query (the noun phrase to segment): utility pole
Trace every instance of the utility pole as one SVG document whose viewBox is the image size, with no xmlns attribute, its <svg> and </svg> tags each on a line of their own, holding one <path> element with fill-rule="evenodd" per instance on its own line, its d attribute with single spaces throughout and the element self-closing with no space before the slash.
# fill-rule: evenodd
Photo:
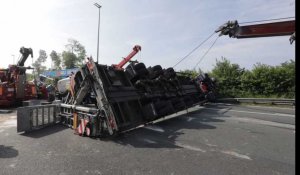
<svg viewBox="0 0 300 175">
<path fill-rule="evenodd" d="M 101 5 L 97 4 L 99 3 L 94 3 L 95 6 L 99 9 L 99 13 L 98 26 L 98 32 L 97 47 L 97 63 L 99 63 L 99 39 L 100 25 L 100 11 Z"/>
</svg>

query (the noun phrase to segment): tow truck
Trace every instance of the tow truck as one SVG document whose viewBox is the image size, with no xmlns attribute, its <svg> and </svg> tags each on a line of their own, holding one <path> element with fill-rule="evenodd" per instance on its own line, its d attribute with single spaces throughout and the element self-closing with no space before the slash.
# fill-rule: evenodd
<svg viewBox="0 0 300 175">
<path fill-rule="evenodd" d="M 21 57 L 16 65 L 11 65 L 6 69 L 0 69 L 0 106 L 9 106 L 19 104 L 24 100 L 35 99 L 37 98 L 37 92 L 35 84 L 31 82 L 26 81 L 26 70 L 29 69 L 33 69 L 30 67 L 24 67 L 25 62 L 29 56 L 33 57 L 33 53 L 31 48 L 29 48 L 21 47 L 20 49 Z"/>
</svg>

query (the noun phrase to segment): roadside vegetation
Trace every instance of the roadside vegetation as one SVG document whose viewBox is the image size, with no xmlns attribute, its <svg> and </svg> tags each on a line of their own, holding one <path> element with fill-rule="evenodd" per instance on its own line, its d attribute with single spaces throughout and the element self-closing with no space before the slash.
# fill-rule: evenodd
<svg viewBox="0 0 300 175">
<path fill-rule="evenodd" d="M 68 39 L 66 46 L 65 44 L 65 49 L 60 53 L 56 52 L 58 51 L 52 50 L 48 57 L 48 55 L 45 50 L 39 50 L 39 55 L 35 61 L 33 62 L 32 66 L 35 70 L 31 73 L 27 73 L 27 78 L 28 82 L 36 78 L 33 78 L 43 73 L 44 71 L 48 70 L 57 70 L 74 68 L 82 66 L 84 62 L 84 60 L 86 56 L 86 52 L 85 48 L 80 42 L 75 39 Z M 45 66 L 46 61 L 49 57 L 51 60 L 51 66 L 50 68 Z M 53 78 L 55 83 L 59 80 L 59 77 L 55 77 Z M 50 80 L 45 80 L 48 81 Z"/>
<path fill-rule="evenodd" d="M 50 55 L 49 55 L 52 62 L 51 68 L 46 69 L 48 68 L 43 64 L 47 61 L 48 56 L 45 50 L 39 50 L 39 55 L 38 57 L 32 65 L 36 72 L 36 74 L 40 74 L 46 70 L 53 70 L 68 69 L 78 67 L 79 67 L 84 64 L 83 63 L 86 56 L 86 51 L 84 46 L 78 41 L 74 39 L 68 39 L 68 43 L 65 45 L 65 49 L 64 49 L 61 54 L 54 50 L 51 51 Z"/>
<path fill-rule="evenodd" d="M 210 73 L 209 71 L 208 74 L 216 79 L 217 89 L 217 97 L 229 97 L 236 98 L 234 97 L 251 98 L 295 98 L 295 61 L 291 60 L 284 62 L 277 66 L 272 66 L 264 64 L 259 63 L 255 64 L 251 70 L 246 70 L 245 68 L 241 68 L 238 64 L 234 64 L 222 56 L 221 60 L 216 60 L 216 64 Z M 182 72 L 187 72 L 194 76 L 199 74 L 200 71 L 192 70 L 186 70 Z"/>
</svg>

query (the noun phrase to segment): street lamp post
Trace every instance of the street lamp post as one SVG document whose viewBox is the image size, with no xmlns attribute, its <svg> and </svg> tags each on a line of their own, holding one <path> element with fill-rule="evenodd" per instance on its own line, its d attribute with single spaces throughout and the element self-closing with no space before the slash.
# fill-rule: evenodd
<svg viewBox="0 0 300 175">
<path fill-rule="evenodd" d="M 98 62 L 99 58 L 99 39 L 100 25 L 100 11 L 101 5 L 97 4 L 99 3 L 94 3 L 95 6 L 99 9 L 99 13 L 98 26 L 98 32 L 97 47 L 97 63 L 100 63 Z"/>
<path fill-rule="evenodd" d="M 13 64 L 15 64 L 15 55 L 12 54 L 11 56 L 13 57 Z"/>
</svg>

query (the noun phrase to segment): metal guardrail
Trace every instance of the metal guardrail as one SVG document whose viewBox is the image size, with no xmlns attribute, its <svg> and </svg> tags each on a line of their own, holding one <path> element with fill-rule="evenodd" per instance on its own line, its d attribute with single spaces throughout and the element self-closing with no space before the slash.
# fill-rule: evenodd
<svg viewBox="0 0 300 175">
<path fill-rule="evenodd" d="M 281 105 L 295 105 L 295 99 L 291 99 L 277 98 L 220 98 L 222 99 L 218 99 L 217 102 L 241 103 L 249 103 L 266 104 L 276 104 Z"/>
</svg>

